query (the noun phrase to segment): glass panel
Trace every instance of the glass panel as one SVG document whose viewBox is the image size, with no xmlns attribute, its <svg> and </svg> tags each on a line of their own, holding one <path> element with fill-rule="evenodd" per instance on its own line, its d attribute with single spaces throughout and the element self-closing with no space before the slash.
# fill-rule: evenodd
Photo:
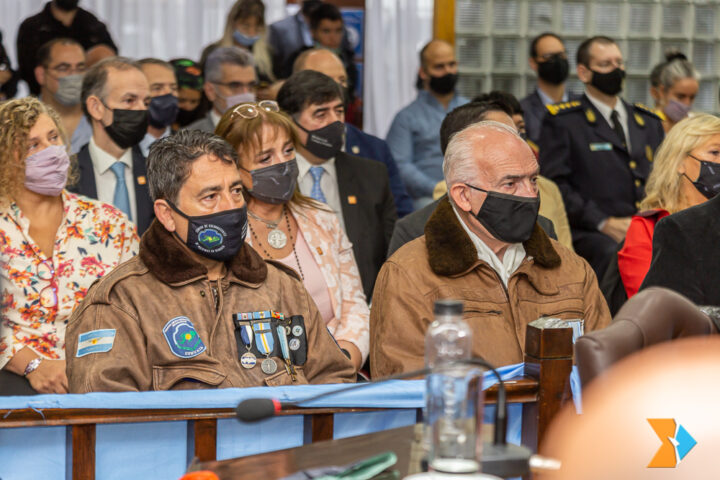
<svg viewBox="0 0 720 480">
<path fill-rule="evenodd" d="M 617 33 L 620 28 L 620 5 L 616 4 L 604 4 L 596 3 L 595 16 L 596 32 L 605 35 L 609 33 Z"/>
<path fill-rule="evenodd" d="M 692 60 L 696 68 L 703 74 L 708 75 L 712 75 L 716 74 L 715 69 L 715 47 L 712 43 L 702 42 L 695 42 L 693 46 L 693 55 Z"/>
<path fill-rule="evenodd" d="M 632 4 L 630 7 L 630 31 L 627 33 L 634 34 L 647 34 L 651 33 L 652 23 L 652 10 L 653 6 L 648 4 Z"/>
<path fill-rule="evenodd" d="M 505 75 L 492 75 L 492 90 L 498 90 L 511 93 L 519 98 L 522 93 L 519 89 L 520 89 L 521 79 L 519 76 Z"/>
<path fill-rule="evenodd" d="M 565 41 L 566 49 L 570 66 L 570 71 L 574 73 L 576 66 L 576 53 L 580 44 L 581 44 L 583 40 L 577 39 L 566 39 Z"/>
<path fill-rule="evenodd" d="M 714 81 L 702 81 L 700 85 L 700 89 L 693 105 L 693 110 L 696 111 L 711 112 L 715 111 L 717 87 Z"/>
<path fill-rule="evenodd" d="M 475 33 L 485 33 L 485 23 L 487 7 L 486 0 L 456 0 L 456 31 L 460 32 Z"/>
<path fill-rule="evenodd" d="M 714 35 L 714 26 L 715 10 L 713 6 L 703 6 L 699 5 L 695 7 L 695 34 L 704 35 Z"/>
<path fill-rule="evenodd" d="M 627 78 L 625 82 L 625 91 L 623 96 L 628 102 L 632 103 L 639 102 L 648 105 L 649 93 L 649 80 L 646 78 Z"/>
<path fill-rule="evenodd" d="M 652 41 L 648 40 L 628 40 L 627 45 L 626 57 L 627 69 L 634 71 L 648 71 L 651 67 L 650 63 L 651 59 L 652 45 Z"/>
<path fill-rule="evenodd" d="M 485 57 L 485 46 L 488 40 L 475 37 L 458 37 L 456 40 L 456 51 L 459 64 L 463 67 L 474 68 L 480 68 L 487 65 L 484 61 Z"/>
<path fill-rule="evenodd" d="M 578 78 L 570 77 L 566 83 L 566 87 L 567 91 L 576 94 L 582 94 L 584 91 L 584 85 Z"/>
<path fill-rule="evenodd" d="M 564 3 L 562 6 L 562 17 L 563 33 L 585 33 L 585 27 L 586 5 L 581 3 Z"/>
<path fill-rule="evenodd" d="M 683 32 L 685 13 L 688 7 L 685 5 L 665 5 L 663 8 L 663 27 L 662 32 L 665 34 L 682 34 Z"/>
<path fill-rule="evenodd" d="M 552 29 L 552 15 L 553 11 L 551 2 L 529 1 L 528 18 L 528 22 L 529 30 L 538 33 L 548 31 Z"/>
<path fill-rule="evenodd" d="M 484 83 L 483 78 L 479 75 L 465 74 L 461 73 L 459 77 L 457 88 L 460 95 L 464 96 L 471 99 L 483 93 L 483 87 Z"/>
<path fill-rule="evenodd" d="M 523 50 L 518 49 L 518 43 L 516 39 L 510 39 L 494 38 L 493 55 L 493 68 L 516 68 L 518 65 L 518 53 Z"/>
<path fill-rule="evenodd" d="M 515 0 L 507 0 L 494 3 L 493 18 L 493 24 L 492 28 L 495 30 L 508 31 L 517 31 L 519 28 L 519 13 L 518 2 Z"/>
</svg>

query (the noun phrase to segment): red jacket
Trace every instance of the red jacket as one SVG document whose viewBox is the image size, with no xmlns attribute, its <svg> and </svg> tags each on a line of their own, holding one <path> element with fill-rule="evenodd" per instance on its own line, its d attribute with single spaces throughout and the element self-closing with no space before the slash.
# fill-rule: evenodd
<svg viewBox="0 0 720 480">
<path fill-rule="evenodd" d="M 618 266 L 620 275 L 627 294 L 628 299 L 637 293 L 650 267 L 652 256 L 652 243 L 655 224 L 670 213 L 665 210 L 657 209 L 643 211 L 633 216 L 631 223 L 626 235 L 623 247 L 618 253 Z"/>
</svg>

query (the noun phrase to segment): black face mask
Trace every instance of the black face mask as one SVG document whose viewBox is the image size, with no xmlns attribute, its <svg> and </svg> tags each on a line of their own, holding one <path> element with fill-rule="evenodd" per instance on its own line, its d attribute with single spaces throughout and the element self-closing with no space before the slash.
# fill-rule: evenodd
<svg viewBox="0 0 720 480">
<path fill-rule="evenodd" d="M 701 160 L 689 154 L 687 155 L 698 161 L 701 166 L 699 175 L 697 180 L 693 181 L 683 173 L 693 184 L 698 191 L 704 195 L 707 199 L 711 199 L 720 192 L 720 165 L 712 162 Z"/>
<path fill-rule="evenodd" d="M 148 110 L 143 110 L 112 109 L 113 115 L 113 124 L 104 127 L 110 138 L 122 149 L 126 149 L 138 144 L 144 137 L 147 131 L 148 125 Z"/>
<path fill-rule="evenodd" d="M 248 190 L 249 194 L 261 201 L 272 204 L 283 204 L 289 201 L 292 197 L 295 191 L 299 172 L 296 159 L 294 158 L 289 161 L 254 170 L 242 169 L 251 173 L 253 186 L 252 190 Z"/>
<path fill-rule="evenodd" d="M 449 73 L 440 77 L 430 76 L 429 87 L 433 92 L 443 95 L 453 92 L 459 78 L 458 74 Z"/>
<path fill-rule="evenodd" d="M 554 85 L 560 85 L 568 78 L 569 72 L 569 65 L 568 60 L 561 55 L 557 54 L 542 63 L 538 63 L 538 76 L 543 80 Z"/>
<path fill-rule="evenodd" d="M 200 105 L 192 110 L 179 109 L 176 117 L 176 121 L 180 127 L 186 126 L 201 118 L 202 114 L 202 106 Z"/>
<path fill-rule="evenodd" d="M 185 243 L 193 252 L 215 261 L 227 261 L 235 257 L 243 246 L 247 230 L 247 206 L 239 208 L 201 216 L 188 216 L 177 208 L 173 203 L 168 202 L 172 209 L 188 221 L 187 239 Z M 176 238 L 182 240 L 175 231 Z"/>
<path fill-rule="evenodd" d="M 178 98 L 170 93 L 152 98 L 148 108 L 149 120 L 150 125 L 157 128 L 165 128 L 172 124 L 175 120 L 179 111 Z"/>
<path fill-rule="evenodd" d="M 488 231 L 494 238 L 507 243 L 519 243 L 527 241 L 530 237 L 537 219 L 540 202 L 539 197 L 523 197 L 485 190 L 466 183 L 465 185 L 473 189 L 487 193 L 487 197 L 475 217 Z"/>
<path fill-rule="evenodd" d="M 625 76 L 625 71 L 619 68 L 617 68 L 607 73 L 602 73 L 591 70 L 593 74 L 590 84 L 603 93 L 609 95 L 616 95 L 622 91 L 623 83 Z"/>
<path fill-rule="evenodd" d="M 306 129 L 296 121 L 297 126 L 309 135 L 304 147 L 311 153 L 319 158 L 327 160 L 335 156 L 342 148 L 344 141 L 345 126 L 343 122 L 339 121 L 334 122 L 322 128 L 310 131 Z"/>
<path fill-rule="evenodd" d="M 55 6 L 61 10 L 68 12 L 75 10 L 78 6 L 80 0 L 54 0 Z"/>
</svg>

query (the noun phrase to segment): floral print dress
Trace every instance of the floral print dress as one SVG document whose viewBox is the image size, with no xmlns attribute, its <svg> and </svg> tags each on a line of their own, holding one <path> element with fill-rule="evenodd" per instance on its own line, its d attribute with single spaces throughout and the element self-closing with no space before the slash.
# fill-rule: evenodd
<svg viewBox="0 0 720 480">
<path fill-rule="evenodd" d="M 56 236 L 52 258 L 48 258 L 29 235 L 30 223 L 16 204 L 12 203 L 0 210 L 0 369 L 25 346 L 32 348 L 38 355 L 50 359 L 65 359 L 65 330 L 69 317 L 82 300 L 91 284 L 121 263 L 137 254 L 139 246 L 135 225 L 121 212 L 112 206 L 64 191 L 62 195 L 64 214 Z"/>
</svg>

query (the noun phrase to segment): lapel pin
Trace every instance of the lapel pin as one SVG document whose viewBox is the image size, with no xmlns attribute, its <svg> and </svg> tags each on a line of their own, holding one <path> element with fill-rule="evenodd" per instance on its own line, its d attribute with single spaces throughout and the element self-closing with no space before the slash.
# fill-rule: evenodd
<svg viewBox="0 0 720 480">
<path fill-rule="evenodd" d="M 359 146 L 355 145 L 351 147 L 352 153 L 356 155 L 359 154 L 360 151 Z"/>
<path fill-rule="evenodd" d="M 147 181 L 145 176 L 138 176 L 136 180 L 139 185 L 145 185 Z"/>
<path fill-rule="evenodd" d="M 351 205 L 353 205 L 357 204 L 357 200 L 356 196 L 352 195 L 349 195 L 347 198 L 348 203 Z"/>
</svg>

